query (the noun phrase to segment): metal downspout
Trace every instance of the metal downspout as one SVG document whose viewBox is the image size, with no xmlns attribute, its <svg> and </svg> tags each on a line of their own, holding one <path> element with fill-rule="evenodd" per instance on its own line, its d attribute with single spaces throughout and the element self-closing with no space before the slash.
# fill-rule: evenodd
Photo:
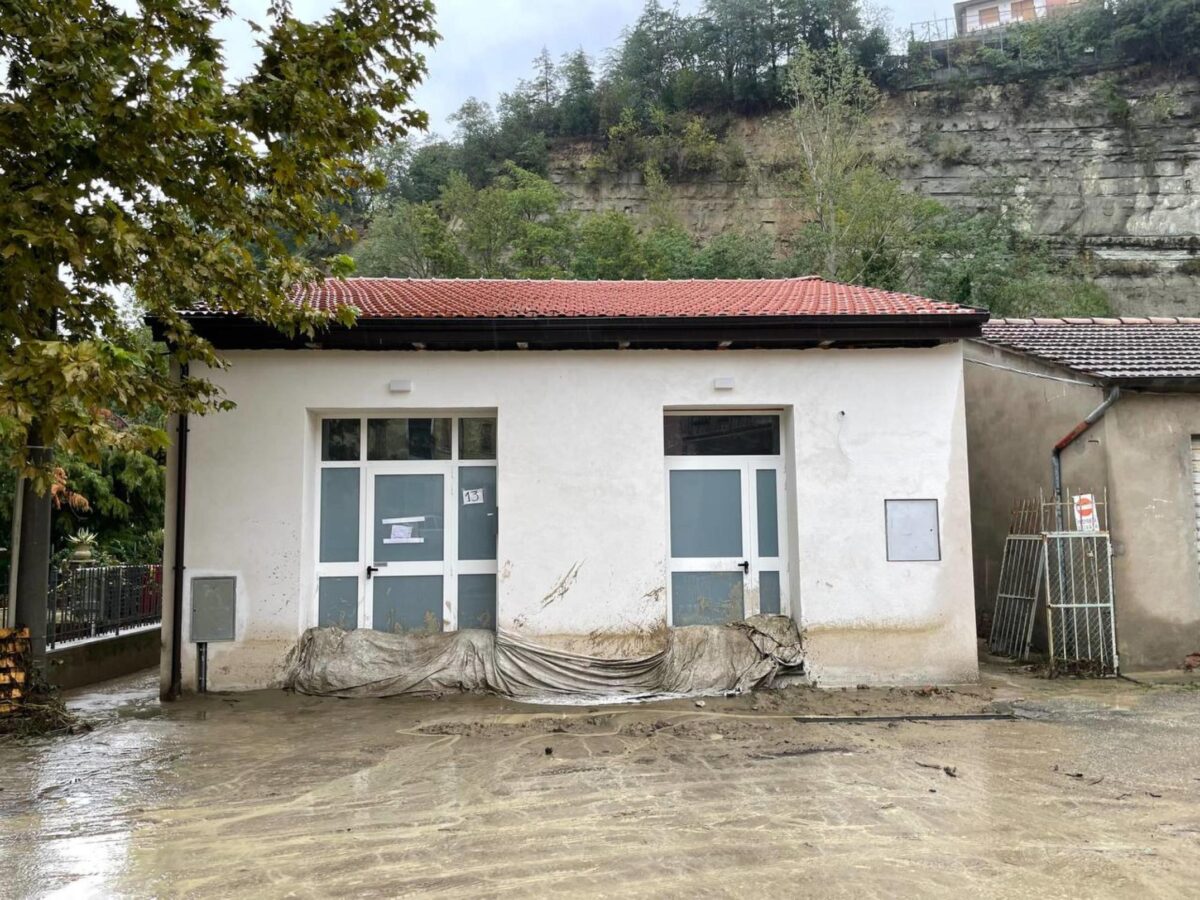
<svg viewBox="0 0 1200 900">
<path fill-rule="evenodd" d="M 1061 532 L 1064 528 L 1064 517 L 1062 505 L 1062 476 L 1061 453 L 1103 417 L 1106 412 L 1120 396 L 1120 387 L 1112 387 L 1103 401 L 1076 426 L 1054 446 L 1051 459 L 1052 477 L 1052 485 L 1055 505 L 1056 529 Z"/>
<path fill-rule="evenodd" d="M 184 566 L 187 455 L 188 445 L 188 415 L 180 412 L 178 419 L 175 521 L 173 573 L 170 691 L 171 698 L 179 698 L 182 687 L 182 665 L 181 661 Z M 180 379 L 187 378 L 188 368 L 186 363 L 180 366 Z"/>
</svg>

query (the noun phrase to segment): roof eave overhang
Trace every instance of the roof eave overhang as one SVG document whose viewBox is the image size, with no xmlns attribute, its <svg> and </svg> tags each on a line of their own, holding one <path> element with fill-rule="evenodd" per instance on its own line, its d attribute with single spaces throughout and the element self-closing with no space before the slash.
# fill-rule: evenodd
<svg viewBox="0 0 1200 900">
<path fill-rule="evenodd" d="M 978 344 L 1061 371 L 1064 375 L 1073 376 L 1081 381 L 1105 388 L 1115 387 L 1134 392 L 1161 393 L 1191 393 L 1200 392 L 1200 376 L 1180 375 L 1116 376 L 1075 367 L 1055 358 L 1044 356 L 1030 350 L 1016 347 L 982 337 L 975 340 Z"/>
<path fill-rule="evenodd" d="M 980 336 L 986 312 L 960 312 L 892 315 L 657 317 L 361 318 L 351 327 L 335 325 L 313 337 L 285 335 L 272 327 L 243 317 L 224 315 L 187 317 L 196 333 L 210 341 L 217 349 L 282 349 L 401 350 L 414 349 L 449 350 L 567 349 L 764 348 L 798 348 L 844 346 L 928 346 Z"/>
<path fill-rule="evenodd" d="M 1200 377 L 1194 376 L 1139 376 L 1135 377 L 1125 376 L 1093 376 L 1105 387 L 1118 387 L 1126 391 L 1153 393 L 1200 393 Z"/>
</svg>

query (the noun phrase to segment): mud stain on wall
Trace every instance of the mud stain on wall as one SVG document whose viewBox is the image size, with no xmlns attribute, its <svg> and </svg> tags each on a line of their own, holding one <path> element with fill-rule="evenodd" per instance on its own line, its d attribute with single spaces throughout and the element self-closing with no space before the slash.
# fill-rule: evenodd
<svg viewBox="0 0 1200 900">
<path fill-rule="evenodd" d="M 549 592 L 541 600 L 540 607 L 544 609 L 565 596 L 574 584 L 584 561 L 577 561 L 562 575 Z"/>
</svg>

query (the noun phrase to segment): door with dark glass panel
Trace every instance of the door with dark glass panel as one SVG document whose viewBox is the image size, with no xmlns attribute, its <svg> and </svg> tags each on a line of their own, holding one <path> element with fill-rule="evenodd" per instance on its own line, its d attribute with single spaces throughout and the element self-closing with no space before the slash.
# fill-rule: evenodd
<svg viewBox="0 0 1200 900">
<path fill-rule="evenodd" d="M 398 633 L 429 633 L 442 631 L 449 617 L 445 602 L 446 554 L 445 548 L 447 476 L 444 465 L 429 464 L 430 471 L 419 471 L 415 462 L 400 468 L 385 468 L 371 473 L 371 529 L 370 560 L 367 571 L 372 628 Z"/>
<path fill-rule="evenodd" d="M 322 427 L 322 454 L 318 624 L 372 628 L 397 633 L 426 633 L 461 628 L 494 628 L 496 620 L 496 420 L 492 417 L 393 417 L 326 419 Z M 363 483 L 361 541 L 357 539 L 358 483 Z"/>
<path fill-rule="evenodd" d="M 384 446 L 400 447 L 409 457 L 403 462 L 371 464 L 371 560 L 367 569 L 372 628 L 397 633 L 421 633 L 468 628 L 496 628 L 496 563 L 497 511 L 494 419 L 466 417 L 458 419 L 404 420 L 368 420 L 368 459 L 381 459 Z M 372 428 L 380 430 L 379 447 L 372 449 Z"/>
<path fill-rule="evenodd" d="M 784 553 L 783 468 L 780 452 L 780 417 L 776 414 L 757 413 L 742 415 L 724 412 L 717 414 L 668 414 L 664 423 L 668 501 L 668 589 L 671 625 L 721 624 L 759 613 L 790 614 Z"/>
</svg>

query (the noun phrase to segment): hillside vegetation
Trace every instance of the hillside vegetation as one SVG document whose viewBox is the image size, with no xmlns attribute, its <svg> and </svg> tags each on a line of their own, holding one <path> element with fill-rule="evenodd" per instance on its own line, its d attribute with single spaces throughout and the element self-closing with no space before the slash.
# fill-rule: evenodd
<svg viewBox="0 0 1200 900">
<path fill-rule="evenodd" d="M 360 274 L 429 277 L 619 278 L 756 277 L 813 274 L 991 308 L 997 314 L 1099 314 L 1111 309 L 1104 291 L 1092 282 L 1082 261 L 1051 252 L 1048 242 L 1025 231 L 1001 185 L 988 207 L 962 212 L 907 190 L 896 176 L 897 166 L 867 127 L 888 91 L 929 80 L 935 62 L 925 46 L 910 46 L 905 55 L 890 54 L 885 24 L 854 0 L 710 0 L 692 17 L 651 0 L 598 70 L 580 50 L 556 60 L 546 50 L 535 60 L 533 74 L 502 96 L 496 110 L 472 98 L 455 114 L 455 138 L 389 147 L 378 161 L 388 174 L 386 189 L 363 198 L 358 214 L 363 239 L 352 250 Z M 1010 29 L 1003 48 L 958 49 L 945 91 L 951 95 L 969 81 L 1022 79 L 1022 89 L 1112 60 L 1156 62 L 1188 69 L 1197 53 L 1200 9 L 1194 0 L 1122 0 L 1088 5 L 1073 14 Z M 732 226 L 702 240 L 672 214 L 671 185 L 704 178 L 751 182 L 783 198 L 791 213 L 769 232 L 752 224 Z M 650 199 L 637 217 L 615 210 L 586 215 L 570 211 L 566 196 L 546 178 L 555 146 L 586 144 L 583 178 L 596 180 L 634 171 Z M 750 159 L 731 126 L 739 117 L 779 111 L 786 151 L 770 162 Z M 953 140 L 941 139 L 935 150 L 952 164 Z M 1106 102 L 1115 109 L 1123 99 L 1116 90 Z"/>
</svg>

